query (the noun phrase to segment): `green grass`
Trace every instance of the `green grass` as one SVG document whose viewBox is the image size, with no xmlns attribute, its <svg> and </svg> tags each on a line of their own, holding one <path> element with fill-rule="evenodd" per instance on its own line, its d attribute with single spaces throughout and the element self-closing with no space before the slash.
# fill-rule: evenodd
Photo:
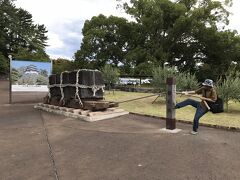
<svg viewBox="0 0 240 180">
<path fill-rule="evenodd" d="M 136 101 L 128 102 L 120 104 L 120 107 L 130 112 L 138 113 L 141 114 L 152 115 L 162 117 L 166 117 L 166 111 L 165 98 L 163 97 L 158 98 L 156 102 L 153 105 L 152 103 L 156 97 L 156 96 L 148 98 L 137 100 Z M 201 123 L 217 125 L 229 127 L 236 127 L 240 128 L 240 103 L 231 102 L 229 106 L 229 111 L 224 113 L 214 114 L 210 112 L 203 116 L 200 120 Z M 126 92 L 120 91 L 110 92 L 106 91 L 105 96 L 106 100 L 119 102 L 120 101 L 132 99 L 149 95 L 151 95 L 151 93 L 144 93 Z M 176 119 L 180 120 L 191 121 L 192 121 L 194 116 L 195 112 L 196 109 L 190 106 L 189 106 L 176 110 Z M 177 96 L 177 102 L 179 102 L 185 99 L 187 97 L 183 97 Z"/>
</svg>

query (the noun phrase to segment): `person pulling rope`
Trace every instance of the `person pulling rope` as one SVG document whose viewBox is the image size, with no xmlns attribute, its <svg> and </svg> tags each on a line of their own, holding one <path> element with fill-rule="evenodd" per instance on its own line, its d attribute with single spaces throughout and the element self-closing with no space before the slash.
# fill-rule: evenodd
<svg viewBox="0 0 240 180">
<path fill-rule="evenodd" d="M 194 135 L 198 134 L 198 130 L 199 122 L 200 118 L 210 110 L 212 110 L 211 109 L 208 104 L 210 102 L 215 102 L 217 99 L 217 94 L 215 89 L 213 85 L 213 81 L 211 79 L 207 79 L 202 83 L 202 87 L 194 91 L 182 92 L 180 93 L 183 95 L 185 95 L 200 98 L 201 100 L 201 102 L 191 99 L 190 98 L 185 100 L 181 102 L 176 104 L 175 109 L 177 109 L 190 105 L 197 109 L 193 120 L 193 128 L 191 132 L 189 132 L 193 135 Z M 198 94 L 198 95 L 194 95 L 194 94 Z M 201 93 L 201 96 L 198 96 L 200 95 Z"/>
</svg>

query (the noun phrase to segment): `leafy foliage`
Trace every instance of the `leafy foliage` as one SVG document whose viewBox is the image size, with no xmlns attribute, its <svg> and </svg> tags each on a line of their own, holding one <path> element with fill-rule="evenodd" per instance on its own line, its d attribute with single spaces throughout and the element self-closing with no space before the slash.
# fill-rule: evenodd
<svg viewBox="0 0 240 180">
<path fill-rule="evenodd" d="M 166 81 L 168 77 L 175 77 L 176 79 L 176 86 L 178 91 L 183 91 L 196 89 L 199 85 L 198 80 L 197 82 L 196 76 L 189 73 L 180 72 L 176 71 L 176 69 L 171 67 L 171 68 L 166 67 L 162 68 L 160 67 L 158 67 L 153 70 L 153 79 L 152 83 L 155 88 L 159 91 L 162 92 L 166 92 Z"/>
<path fill-rule="evenodd" d="M 167 68 L 165 67 L 163 68 L 159 66 L 160 67 L 155 68 L 153 71 L 153 78 L 152 83 L 155 88 L 160 92 L 166 92 L 166 79 L 169 77 L 175 77 L 177 73 L 177 71 L 173 68 Z"/>
<path fill-rule="evenodd" d="M 4 57 L 2 53 L 0 51 L 0 75 L 5 74 L 7 74 L 7 70 L 10 69 L 8 67 L 9 65 L 8 60 Z"/>
<path fill-rule="evenodd" d="M 228 111 L 229 102 L 232 100 L 235 101 L 240 101 L 240 72 L 238 72 L 230 70 L 229 72 L 228 70 L 228 74 L 225 79 L 220 79 L 217 84 L 217 90 L 219 95 L 223 100 L 225 104 L 226 110 Z"/>
<path fill-rule="evenodd" d="M 37 79 L 36 84 L 43 85 L 47 85 L 48 83 L 48 78 L 44 77 L 46 76 L 39 75 Z"/>
<path fill-rule="evenodd" d="M 21 75 L 20 75 L 18 70 L 14 68 L 13 67 L 11 76 L 12 80 L 12 83 L 15 84 L 17 82 Z"/>
<path fill-rule="evenodd" d="M 55 74 L 59 74 L 64 71 L 72 71 L 76 69 L 77 69 L 77 68 L 74 63 L 75 62 L 66 59 L 62 59 L 60 58 L 56 60 L 53 60 L 53 73 Z"/>
<path fill-rule="evenodd" d="M 47 36 L 46 35 L 47 31 L 45 25 L 34 24 L 32 18 L 31 14 L 25 10 L 21 8 L 17 8 L 14 4 L 14 0 L 0 0 L 0 53 L 7 59 L 9 53 L 11 53 L 14 57 L 22 59 L 46 60 L 50 58 L 48 56 L 43 49 L 46 47 Z"/>
<path fill-rule="evenodd" d="M 182 73 L 178 73 L 176 78 L 177 80 L 177 87 L 178 91 L 187 91 L 197 89 L 199 86 L 199 84 L 197 79 L 195 75 L 196 74 L 192 74 L 183 72 Z"/>
<path fill-rule="evenodd" d="M 207 78 L 211 78 L 215 80 L 224 75 L 228 67 L 233 61 L 240 64 L 240 39 L 236 31 L 224 30 L 224 26 L 228 23 L 228 19 L 229 13 L 226 8 L 232 5 L 232 0 L 216 1 L 218 0 L 178 0 L 174 1 L 166 0 L 132 0 L 128 3 L 118 0 L 120 6 L 128 14 L 132 16 L 133 20 L 131 23 L 125 19 L 112 16 L 106 17 L 102 15 L 96 16 L 91 19 L 86 21 L 83 30 L 84 37 L 80 50 L 76 52 L 75 59 L 86 67 L 95 68 L 103 67 L 107 62 L 116 66 L 120 66 L 122 74 L 140 75 L 142 74 L 146 75 L 147 70 L 142 70 L 143 67 L 152 67 L 164 66 L 165 62 L 172 66 L 177 66 L 178 70 L 188 72 L 195 74 L 200 81 Z M 222 28 L 218 28 L 220 23 Z"/>
<path fill-rule="evenodd" d="M 110 87 L 116 84 L 119 80 L 119 71 L 118 69 L 111 66 L 111 65 L 108 64 L 106 65 L 101 69 L 103 76 L 104 80 L 108 87 L 108 90 L 110 90 Z"/>
<path fill-rule="evenodd" d="M 111 16 L 108 18 L 103 15 L 98 15 L 100 16 L 94 17 L 90 20 L 85 21 L 84 27 L 82 31 L 84 37 L 81 45 L 81 49 L 75 53 L 76 62 L 77 60 L 86 67 L 87 66 L 94 69 L 102 67 L 107 63 L 111 63 L 117 66 L 121 62 L 123 62 L 123 57 L 126 51 L 127 34 L 129 33 L 128 29 L 128 25 L 125 19 L 117 17 Z"/>
<path fill-rule="evenodd" d="M 28 50 L 24 48 L 19 48 L 18 51 L 18 53 L 14 55 L 15 59 L 31 60 L 32 61 L 48 62 L 50 61 L 50 58 L 49 57 L 43 49 L 39 49 L 35 51 L 31 51 L 31 52 Z"/>
</svg>

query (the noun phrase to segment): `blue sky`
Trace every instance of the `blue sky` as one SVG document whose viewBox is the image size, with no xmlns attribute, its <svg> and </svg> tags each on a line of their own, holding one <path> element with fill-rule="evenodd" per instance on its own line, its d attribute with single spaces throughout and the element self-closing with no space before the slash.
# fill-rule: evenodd
<svg viewBox="0 0 240 180">
<path fill-rule="evenodd" d="M 21 7 L 29 12 L 33 15 L 33 20 L 38 24 L 43 24 L 47 27 L 49 40 L 48 41 L 48 46 L 46 50 L 50 57 L 55 59 L 58 58 L 64 58 L 71 59 L 76 51 L 80 49 L 80 45 L 83 37 L 81 32 L 84 24 L 85 20 L 89 19 L 93 16 L 97 16 L 101 13 L 107 16 L 111 15 L 123 17 L 130 19 L 131 18 L 121 10 L 116 8 L 117 4 L 117 0 L 50 0 L 17 0 L 15 3 L 17 7 Z M 240 18 L 240 13 L 239 9 L 240 5 L 240 0 L 233 0 L 233 5 L 229 11 L 233 14 L 229 17 L 230 23 L 228 28 L 237 30 L 240 34 L 240 24 L 238 23 Z"/>
<path fill-rule="evenodd" d="M 12 60 L 12 68 L 13 68 L 17 69 L 21 67 L 25 67 L 29 65 L 34 65 L 38 68 L 36 69 L 42 69 L 47 70 L 47 71 L 50 76 L 51 72 L 50 74 L 51 70 L 51 62 L 34 62 L 30 61 L 16 60 Z"/>
</svg>

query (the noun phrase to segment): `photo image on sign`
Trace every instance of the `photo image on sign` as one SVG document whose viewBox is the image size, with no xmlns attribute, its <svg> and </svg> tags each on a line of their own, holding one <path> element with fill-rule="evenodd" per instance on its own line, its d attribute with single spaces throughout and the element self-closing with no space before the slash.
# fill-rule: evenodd
<svg viewBox="0 0 240 180">
<path fill-rule="evenodd" d="M 34 62 L 28 62 L 30 63 L 19 67 L 13 66 L 12 71 L 12 84 L 17 85 L 47 85 L 48 83 L 48 77 L 49 73 L 47 69 L 46 68 L 42 69 L 37 66 L 38 63 Z"/>
<path fill-rule="evenodd" d="M 25 67 L 21 67 L 17 69 L 13 68 L 12 71 L 12 82 L 13 84 L 24 85 L 47 85 L 48 83 L 48 73 L 46 70 L 42 69 L 37 69 L 37 67 L 36 66 L 31 64 L 31 65 Z"/>
<path fill-rule="evenodd" d="M 50 75 L 51 71 L 51 63 L 47 62 L 41 62 L 27 61 L 23 61 L 15 60 L 13 61 L 12 62 L 12 71 L 11 76 L 12 80 L 13 90 L 17 90 L 17 91 L 23 88 L 24 87 L 28 87 L 28 89 L 29 91 L 31 86 L 33 88 L 40 87 L 46 89 L 47 89 L 48 81 L 48 76 Z M 26 90 L 25 88 L 24 92 Z"/>
</svg>

